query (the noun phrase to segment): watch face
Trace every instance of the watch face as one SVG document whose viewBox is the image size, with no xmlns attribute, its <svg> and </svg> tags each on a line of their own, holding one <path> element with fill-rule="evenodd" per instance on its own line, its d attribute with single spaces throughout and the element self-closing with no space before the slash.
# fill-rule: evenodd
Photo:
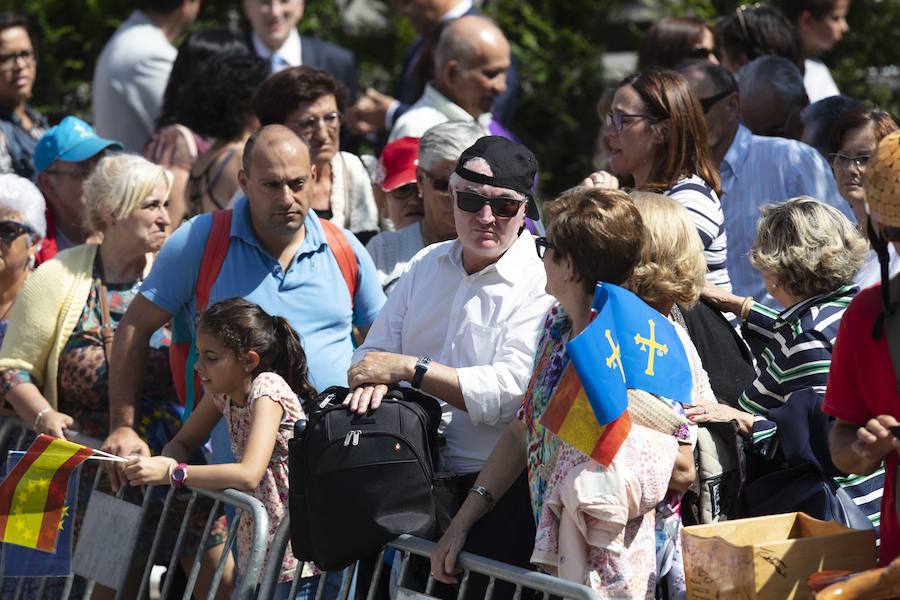
<svg viewBox="0 0 900 600">
<path fill-rule="evenodd" d="M 172 477 L 174 481 L 180 482 L 184 481 L 186 474 L 186 470 L 182 467 L 176 467 L 173 471 Z"/>
</svg>

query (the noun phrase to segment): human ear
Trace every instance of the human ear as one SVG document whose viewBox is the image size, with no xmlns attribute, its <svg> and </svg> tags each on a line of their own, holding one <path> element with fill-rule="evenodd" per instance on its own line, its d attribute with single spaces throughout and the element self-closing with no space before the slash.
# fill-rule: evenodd
<svg viewBox="0 0 900 600">
<path fill-rule="evenodd" d="M 258 353 L 254 351 L 250 350 L 241 357 L 240 361 L 244 368 L 245 372 L 250 373 L 254 371 L 259 365 L 260 361 L 260 357 Z"/>
<path fill-rule="evenodd" d="M 247 189 L 248 185 L 248 176 L 243 167 L 238 173 L 238 182 L 241 189 L 244 195 L 248 195 Z"/>
</svg>

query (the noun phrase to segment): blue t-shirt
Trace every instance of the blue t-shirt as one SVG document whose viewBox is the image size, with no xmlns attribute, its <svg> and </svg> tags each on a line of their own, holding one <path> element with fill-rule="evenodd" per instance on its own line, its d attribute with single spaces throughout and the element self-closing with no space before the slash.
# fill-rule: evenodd
<svg viewBox="0 0 900 600">
<path fill-rule="evenodd" d="M 385 300 L 372 259 L 353 234 L 343 231 L 356 255 L 360 271 L 352 310 L 348 289 L 332 252 L 327 246 L 319 219 L 311 209 L 305 221 L 306 237 L 286 271 L 257 241 L 251 227 L 248 200 L 242 197 L 234 206 L 229 249 L 219 275 L 211 290 L 209 303 L 239 296 L 257 304 L 270 314 L 285 317 L 299 334 L 307 357 L 311 382 L 319 391 L 333 385 L 347 385 L 347 374 L 353 350 L 351 336 L 351 326 L 367 327 L 373 322 Z M 192 325 L 197 315 L 195 289 L 203 253 L 211 227 L 211 216 L 204 213 L 184 223 L 163 246 L 148 277 L 141 287 L 141 293 L 153 303 L 173 315 L 186 308 Z"/>
</svg>

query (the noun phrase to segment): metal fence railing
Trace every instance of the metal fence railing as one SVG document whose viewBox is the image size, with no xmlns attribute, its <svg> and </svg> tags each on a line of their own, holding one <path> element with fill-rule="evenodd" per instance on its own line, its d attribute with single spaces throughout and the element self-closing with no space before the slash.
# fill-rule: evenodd
<svg viewBox="0 0 900 600">
<path fill-rule="evenodd" d="M 483 575 L 489 579 L 484 596 L 485 600 L 492 600 L 496 583 L 508 583 L 514 586 L 513 600 L 519 600 L 526 591 L 537 592 L 546 600 L 552 596 L 574 600 L 599 600 L 599 594 L 589 587 L 557 577 L 524 569 L 463 551 L 458 557 L 457 566 L 461 569 L 457 598 L 466 598 L 471 574 Z M 383 569 L 385 552 L 389 548 L 396 550 L 395 560 L 400 560 L 399 576 L 396 582 L 397 588 L 410 589 L 416 585 L 407 576 L 411 556 L 428 557 L 435 546 L 434 542 L 408 535 L 402 535 L 382 549 L 375 560 L 373 573 L 365 591 L 365 600 L 375 600 Z M 285 517 L 280 524 L 270 546 L 270 559 L 262 576 L 257 600 L 273 600 L 279 576 L 281 560 L 286 550 L 290 537 L 289 518 Z M 348 600 L 356 565 L 343 569 L 341 586 L 337 599 L 324 597 L 326 573 L 321 573 L 315 600 Z M 437 581 L 429 575 L 423 589 L 414 591 L 430 596 Z M 299 579 L 302 563 L 297 566 L 294 581 Z M 357 587 L 355 597 L 362 597 L 361 590 Z M 295 596 L 293 588 L 288 598 Z M 393 599 L 396 590 L 390 590 Z"/>
<path fill-rule="evenodd" d="M 152 486 L 127 494 L 124 488 L 114 495 L 118 500 L 140 505 L 140 536 L 152 540 L 147 552 L 135 552 L 124 562 L 131 565 L 131 575 L 122 586 L 114 588 L 116 599 L 149 598 L 151 572 L 156 563 L 165 566 L 169 574 L 176 572 L 188 536 L 187 532 L 202 519 L 205 523 L 201 537 L 195 541 L 198 548 L 205 548 L 215 522 L 227 505 L 234 508 L 234 518 L 228 523 L 224 549 L 208 584 L 207 598 L 213 599 L 221 584 L 227 556 L 235 544 L 238 524 L 244 519 L 250 519 L 252 526 L 252 550 L 242 567 L 232 598 L 236 600 L 254 600 L 267 549 L 268 515 L 263 505 L 253 497 L 233 489 L 214 491 L 190 489 L 178 492 L 169 486 Z M 73 552 L 73 572 L 68 577 L 12 578 L 0 573 L 0 597 L 13 600 L 39 598 L 91 597 L 97 581 L 86 572 L 79 572 L 77 556 L 82 549 L 78 544 L 87 536 L 83 526 Z M 0 457 L 5 461 L 8 451 L 27 449 L 35 434 L 17 418 L 7 417 L 0 422 Z M 189 600 L 196 588 L 201 569 L 201 552 L 196 552 L 184 585 L 176 591 L 173 577 L 165 577 L 159 596 L 161 600 L 179 597 Z M 88 505 L 78 513 L 85 514 L 98 493 L 108 495 L 96 501 L 108 501 L 112 492 L 104 490 L 105 474 L 102 468 L 85 469 L 82 465 L 82 485 L 87 485 L 87 478 L 91 478 Z M 68 437 L 74 442 L 98 449 L 101 441 L 72 432 Z M 166 548 L 170 557 L 167 561 L 161 558 L 168 533 L 175 536 L 174 546 Z M 108 523 L 110 538 L 123 534 L 112 517 Z M 121 557 L 109 556 L 109 560 L 121 561 Z M 104 569 L 102 561 L 94 567 Z"/>
</svg>

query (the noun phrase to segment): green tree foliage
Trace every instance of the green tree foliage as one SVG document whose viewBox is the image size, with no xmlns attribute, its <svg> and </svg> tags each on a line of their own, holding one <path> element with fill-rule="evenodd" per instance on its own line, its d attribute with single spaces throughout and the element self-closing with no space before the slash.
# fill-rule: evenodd
<svg viewBox="0 0 900 600">
<path fill-rule="evenodd" d="M 485 11 L 499 22 L 511 41 L 519 66 L 520 84 L 518 108 L 511 129 L 534 150 L 541 164 L 541 191 L 546 197 L 577 183 L 589 170 L 599 122 L 595 104 L 604 90 L 601 57 L 605 49 L 633 49 L 641 30 L 614 19 L 623 0 L 484 0 Z M 55 120 L 68 113 L 90 117 L 90 83 L 95 59 L 118 24 L 127 17 L 134 3 L 130 0 L 0 0 L 0 10 L 18 10 L 29 16 L 40 55 L 34 104 Z M 850 13 L 851 34 L 826 58 L 842 91 L 875 102 L 898 113 L 900 102 L 889 81 L 876 75 L 893 74 L 889 65 L 900 65 L 900 48 L 893 39 L 900 23 L 900 3 L 895 0 L 855 0 Z M 388 0 L 369 0 L 369 4 L 384 17 L 381 24 L 348 31 L 337 4 L 332 0 L 307 0 L 302 30 L 333 40 L 353 50 L 357 57 L 361 87 L 372 86 L 386 92 L 392 91 L 406 47 L 416 36 L 409 24 L 393 15 Z M 739 3 L 728 0 L 642 0 L 642 4 L 666 14 L 695 14 L 711 20 L 734 10 Z M 204 0 L 199 27 L 212 24 L 244 26 L 238 0 Z"/>
</svg>

